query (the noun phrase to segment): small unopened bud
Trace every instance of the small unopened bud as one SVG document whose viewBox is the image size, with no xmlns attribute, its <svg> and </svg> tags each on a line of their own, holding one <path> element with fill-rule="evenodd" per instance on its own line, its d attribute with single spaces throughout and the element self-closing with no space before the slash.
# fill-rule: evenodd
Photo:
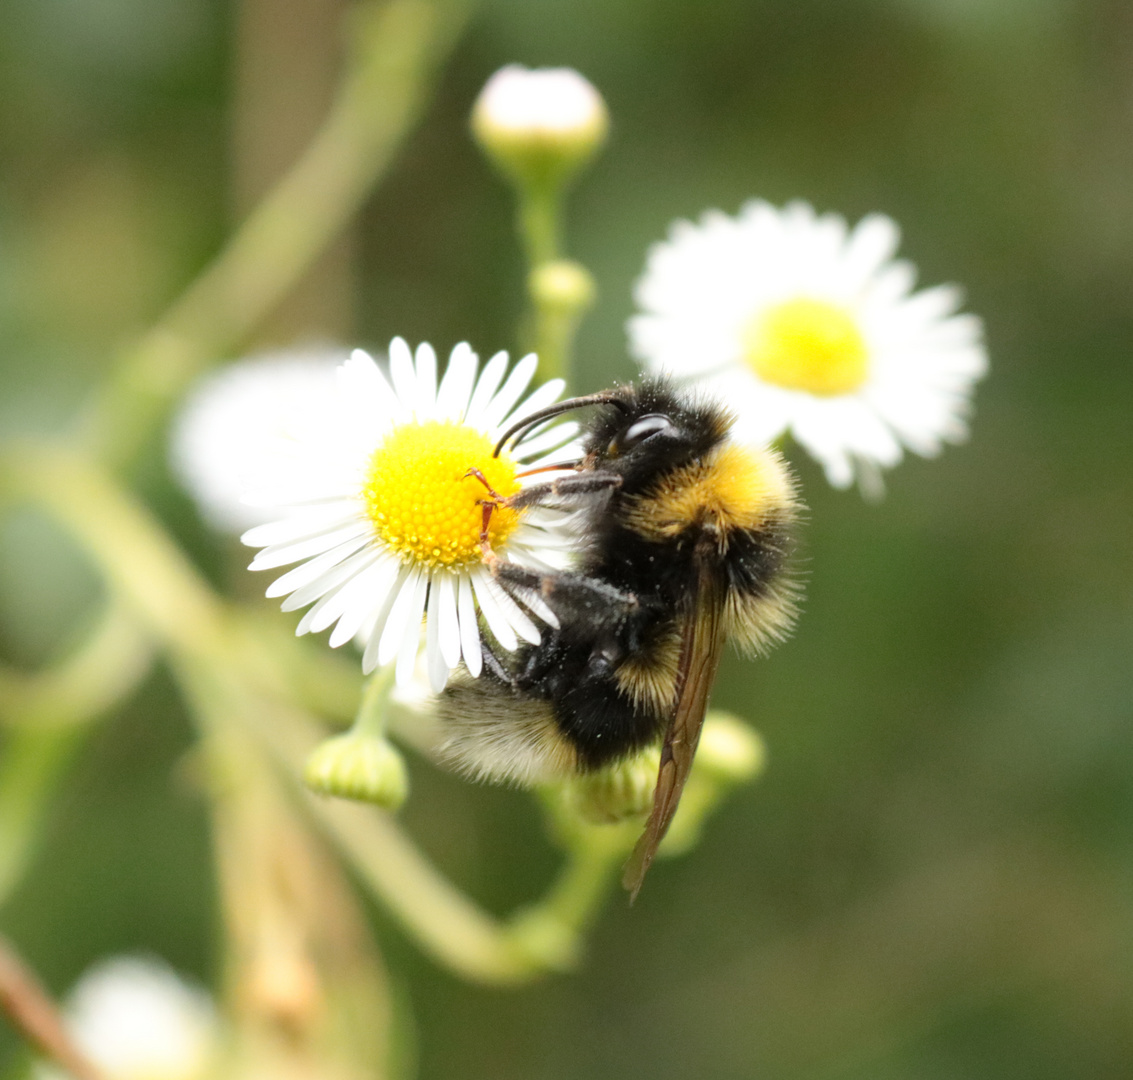
<svg viewBox="0 0 1133 1080">
<path fill-rule="evenodd" d="M 658 755 L 657 750 L 650 750 L 597 772 L 574 777 L 566 783 L 564 793 L 565 804 L 585 821 L 595 824 L 614 824 L 630 818 L 643 816 L 649 812 L 657 779 Z"/>
<path fill-rule="evenodd" d="M 523 186 L 560 183 L 589 160 L 604 141 L 610 124 L 605 103 L 593 85 L 575 70 L 567 68 L 529 70 L 518 64 L 501 68 L 487 82 L 474 105 L 471 124 L 475 138 L 498 167 Z"/>
<path fill-rule="evenodd" d="M 560 259 L 539 264 L 531 273 L 529 279 L 529 288 L 531 296 L 538 309 L 552 315 L 570 317 L 581 315 L 593 304 L 595 293 L 593 276 L 580 264 L 572 260 Z"/>
<path fill-rule="evenodd" d="M 391 810 L 399 808 L 408 795 L 408 775 L 402 756 L 384 737 L 352 730 L 344 734 L 330 738 L 319 745 L 308 760 L 304 772 L 305 784 L 318 793 L 373 803 Z"/>
<path fill-rule="evenodd" d="M 706 777 L 737 783 L 752 779 L 764 770 L 767 749 L 762 739 L 752 728 L 735 716 L 722 712 L 712 712 L 706 717 L 696 757 L 696 766 Z"/>
</svg>

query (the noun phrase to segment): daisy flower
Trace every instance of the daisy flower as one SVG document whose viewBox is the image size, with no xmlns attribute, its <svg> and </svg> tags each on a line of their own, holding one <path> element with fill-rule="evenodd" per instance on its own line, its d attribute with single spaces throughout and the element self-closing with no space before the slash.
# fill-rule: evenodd
<svg viewBox="0 0 1133 1080">
<path fill-rule="evenodd" d="M 426 343 L 417 348 L 415 361 L 405 340 L 395 338 L 389 349 L 389 379 L 368 354 L 357 349 L 339 370 L 335 406 L 309 418 L 305 432 L 278 447 L 277 460 L 253 498 L 260 507 L 275 507 L 279 519 L 244 533 L 243 542 L 262 549 L 249 567 L 257 571 L 299 563 L 268 587 L 267 596 L 285 596 L 284 611 L 310 606 L 296 632 L 317 632 L 333 626 L 329 643 L 334 648 L 354 638 L 362 646 L 364 671 L 395 661 L 398 683 L 411 681 L 425 617 L 426 663 L 431 686 L 438 691 L 461 659 L 474 676 L 483 666 L 478 613 L 503 649 L 515 650 L 519 639 L 538 644 L 541 634 L 531 614 L 554 626 L 556 617 L 537 595 L 520 596 L 526 610 L 494 580 L 483 564 L 480 543 L 486 486 L 468 472 L 478 469 L 493 490 L 504 497 L 546 477 L 522 475 L 578 456 L 577 446 L 565 446 L 578 430 L 571 422 L 539 427 L 496 457 L 492 451 L 510 426 L 555 401 L 564 387 L 561 380 L 548 381 L 519 403 L 537 367 L 537 358 L 530 354 L 508 371 L 507 353 L 497 353 L 478 375 L 478 359 L 467 344 L 456 345 L 439 386 L 435 351 Z M 520 512 L 498 506 L 488 523 L 491 548 L 502 557 L 539 569 L 564 565 L 572 540 L 561 527 L 563 515 L 542 507 Z"/>
<path fill-rule="evenodd" d="M 199 380 L 181 407 L 172 427 L 169 453 L 171 469 L 196 502 L 203 518 L 218 531 L 238 533 L 272 519 L 272 510 L 248 505 L 245 495 L 249 485 L 260 485 L 279 458 L 279 444 L 301 436 L 312 415 L 323 415 L 337 400 L 337 368 L 349 357 L 349 349 L 311 348 L 265 353 L 243 359 L 218 369 Z"/>
<path fill-rule="evenodd" d="M 204 1080 L 214 1064 L 220 1041 L 219 1021 L 210 997 L 204 991 L 188 983 L 161 961 L 140 957 L 115 957 L 100 963 L 85 973 L 70 993 L 65 1004 L 65 1022 L 77 1046 L 109 1080 Z M 35 1080 L 63 1080 L 63 1074 L 54 1067 L 41 1063 L 34 1071 Z"/>
<path fill-rule="evenodd" d="M 888 216 L 868 215 L 850 230 L 840 215 L 817 215 L 810 205 L 795 201 L 781 210 L 758 200 L 747 203 L 736 218 L 710 211 L 696 224 L 680 220 L 650 252 L 634 293 L 641 312 L 628 323 L 631 350 L 649 369 L 702 380 L 737 412 L 737 430 L 756 443 L 772 440 L 787 432 L 823 465 L 830 484 L 844 489 L 857 477 L 866 491 L 880 491 L 880 470 L 898 464 L 906 447 L 926 457 L 937 454 L 944 443 L 964 440 L 971 389 L 988 368 L 980 319 L 957 312 L 962 296 L 954 285 L 914 291 L 915 270 L 907 261 L 894 259 L 900 230 Z"/>
</svg>

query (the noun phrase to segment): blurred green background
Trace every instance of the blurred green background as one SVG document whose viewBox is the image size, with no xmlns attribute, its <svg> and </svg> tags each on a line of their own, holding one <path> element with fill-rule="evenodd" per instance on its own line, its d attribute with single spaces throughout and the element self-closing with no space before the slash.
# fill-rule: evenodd
<svg viewBox="0 0 1133 1080">
<path fill-rule="evenodd" d="M 979 389 L 971 443 L 893 471 L 881 506 L 832 490 L 797 452 L 807 502 L 805 615 L 793 640 L 760 663 L 727 660 L 714 700 L 755 722 L 771 748 L 768 775 L 727 802 L 692 855 L 657 867 L 634 910 L 616 897 L 599 923 L 580 972 L 518 991 L 482 991 L 437 970 L 375 911 L 394 976 L 413 1006 L 421 1078 L 812 1080 L 1089 1080 L 1129 1076 L 1133 1049 L 1133 6 L 1126 0 L 496 0 L 484 3 L 447 69 L 424 122 L 353 228 L 258 342 L 335 339 L 381 348 L 394 333 L 448 348 L 466 338 L 483 354 L 514 345 L 523 284 L 509 195 L 470 144 L 465 116 L 484 78 L 507 61 L 577 66 L 608 98 L 613 138 L 571 201 L 568 250 L 595 272 L 602 298 L 580 334 L 581 392 L 632 374 L 622 331 L 646 248 L 676 217 L 801 196 L 853 219 L 877 209 L 896 217 L 924 282 L 960 281 L 987 327 L 993 374 Z M 338 2 L 309 0 L 0 0 L 0 422 L 7 433 L 62 426 L 122 343 L 161 313 L 298 147 L 325 106 L 336 60 Z M 203 979 L 215 979 L 217 926 L 205 811 L 185 778 L 190 732 L 168 678 L 160 674 L 90 736 L 52 814 L 42 849 L 0 921 L 57 991 L 109 952 L 148 950 Z M 557 861 L 528 797 L 459 783 L 414 761 L 414 793 L 403 817 L 430 855 L 483 903 L 501 912 L 537 894 Z M 33 666 L 73 640 L 96 587 L 67 543 L 35 518 L 13 515 L 0 528 L 0 646 L 8 661 Z M 136 482 L 213 578 L 252 595 L 233 544 L 209 534 L 171 482 L 157 443 Z M 0 1066 L 17 1052 L 14 1038 L 0 1030 Z"/>
</svg>

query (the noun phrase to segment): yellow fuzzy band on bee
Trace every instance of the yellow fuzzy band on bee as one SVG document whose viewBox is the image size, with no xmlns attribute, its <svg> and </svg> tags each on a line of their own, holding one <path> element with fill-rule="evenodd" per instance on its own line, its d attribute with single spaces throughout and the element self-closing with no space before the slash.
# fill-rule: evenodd
<svg viewBox="0 0 1133 1080">
<path fill-rule="evenodd" d="M 628 655 L 616 670 L 615 677 L 621 693 L 632 701 L 636 708 L 665 713 L 675 701 L 680 660 L 681 640 L 679 629 L 675 629 L 647 652 Z"/>
<path fill-rule="evenodd" d="M 438 747 L 438 756 L 457 770 L 475 779 L 514 784 L 525 787 L 552 781 L 579 772 L 578 752 L 564 737 L 555 722 L 553 706 L 547 701 L 502 695 L 484 679 L 475 679 L 462 668 L 437 700 L 437 714 L 446 736 Z"/>
<path fill-rule="evenodd" d="M 701 460 L 667 474 L 654 490 L 632 500 L 625 517 L 628 526 L 647 539 L 664 540 L 678 535 L 690 526 L 713 524 L 721 534 L 734 529 L 759 530 L 771 521 L 793 516 L 796 501 L 793 486 L 781 459 L 771 450 L 750 448 L 728 443 Z"/>
<path fill-rule="evenodd" d="M 796 582 L 781 576 L 760 593 L 747 595 L 736 592 L 729 594 L 724 613 L 724 625 L 727 638 L 742 654 L 763 654 L 770 646 L 785 639 L 794 625 L 798 612 L 798 603 L 801 590 Z"/>
</svg>

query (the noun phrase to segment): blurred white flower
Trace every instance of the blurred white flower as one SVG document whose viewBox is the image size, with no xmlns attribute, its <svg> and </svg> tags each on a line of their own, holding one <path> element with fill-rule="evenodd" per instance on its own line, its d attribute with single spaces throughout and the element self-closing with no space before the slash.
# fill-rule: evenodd
<svg viewBox="0 0 1133 1080">
<path fill-rule="evenodd" d="M 609 121 L 605 103 L 595 87 L 573 68 L 531 69 L 513 63 L 492 74 L 478 97 L 472 112 L 472 131 L 488 153 L 505 169 L 524 181 L 539 181 L 569 173 L 592 155 L 606 138 Z"/>
<path fill-rule="evenodd" d="M 956 312 L 962 296 L 954 285 L 913 292 L 916 271 L 907 261 L 894 259 L 900 230 L 888 216 L 869 215 L 850 230 L 840 215 L 818 215 L 807 203 L 795 202 L 780 210 L 762 201 L 751 201 L 734 217 L 710 211 L 696 224 L 681 220 L 672 226 L 667 240 L 653 246 L 634 294 L 641 310 L 628 324 L 631 350 L 649 369 L 702 380 L 738 414 L 737 431 L 754 442 L 767 442 L 788 432 L 824 466 L 830 484 L 847 488 L 857 476 L 865 491 L 880 492 L 880 470 L 899 463 L 905 447 L 928 457 L 966 436 L 970 394 L 987 367 L 980 319 Z"/>
<path fill-rule="evenodd" d="M 496 444 L 509 427 L 555 401 L 564 387 L 561 380 L 548 381 L 519 403 L 537 367 L 536 356 L 528 355 L 508 373 L 507 353 L 496 354 L 478 375 L 478 359 L 466 343 L 456 346 L 439 386 L 435 351 L 423 343 L 414 357 L 400 337 L 390 344 L 389 382 L 370 356 L 358 349 L 339 370 L 338 394 L 332 402 L 311 402 L 305 436 L 280 447 L 282 457 L 264 472 L 265 482 L 253 501 L 274 511 L 274 521 L 246 532 L 243 542 L 262 549 L 250 566 L 253 571 L 300 563 L 269 586 L 268 596 L 286 596 L 284 611 L 313 605 L 298 624 L 298 634 L 331 628 L 332 648 L 355 638 L 364 649 L 364 671 L 397 660 L 397 682 L 411 682 L 425 615 L 426 661 L 431 686 L 438 691 L 462 658 L 472 675 L 480 674 L 482 659 L 478 610 L 501 647 L 513 651 L 520 638 L 537 644 L 541 633 L 526 611 L 495 580 L 485 565 L 480 544 L 487 487 L 470 472 L 477 469 L 493 491 L 505 497 L 546 476 L 524 476 L 524 470 L 541 469 L 578 456 L 578 446 L 565 446 L 578 430 L 573 421 L 539 427 L 496 455 Z M 538 507 L 520 512 L 498 505 L 487 526 L 490 545 L 499 556 L 536 568 L 564 565 L 573 542 L 558 512 Z M 530 613 L 554 625 L 554 615 L 538 595 L 520 596 Z"/>
<path fill-rule="evenodd" d="M 244 497 L 249 486 L 262 484 L 265 474 L 280 461 L 280 445 L 302 438 L 312 414 L 320 415 L 338 399 L 336 369 L 348 357 L 348 350 L 314 349 L 267 353 L 241 360 L 215 371 L 199 381 L 185 401 L 173 425 L 170 450 L 171 469 L 196 501 L 203 517 L 218 530 L 237 533 L 272 519 L 272 512 L 248 505 Z"/>
<path fill-rule="evenodd" d="M 106 960 L 87 971 L 68 995 L 64 1009 L 66 1024 L 78 1048 L 111 1080 L 205 1080 L 218 1050 L 219 1022 L 209 994 L 185 981 L 159 959 L 136 957 L 117 957 Z M 36 1080 L 67 1080 L 54 1066 L 40 1063 L 35 1070 Z"/>
</svg>

